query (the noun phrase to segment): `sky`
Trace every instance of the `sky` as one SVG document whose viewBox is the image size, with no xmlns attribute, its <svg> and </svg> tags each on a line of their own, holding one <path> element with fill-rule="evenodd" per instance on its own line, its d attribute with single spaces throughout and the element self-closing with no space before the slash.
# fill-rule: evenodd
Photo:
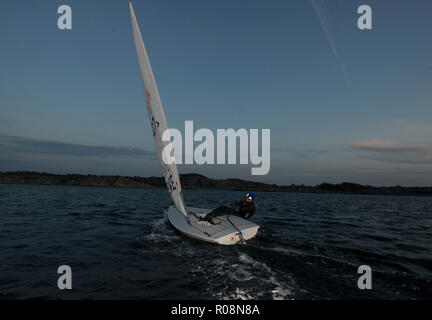
<svg viewBox="0 0 432 320">
<path fill-rule="evenodd" d="M 213 178 L 241 178 L 279 184 L 309 184 L 351 182 L 381 186 L 391 185 L 432 186 L 432 40 L 432 1 L 371 0 L 363 1 L 331 0 L 254 1 L 202 0 L 169 1 L 165 0 L 133 1 L 135 12 L 154 72 L 169 126 L 184 131 L 184 120 L 193 120 L 195 128 L 271 129 L 271 170 L 266 176 L 251 176 L 251 165 L 179 165 L 179 173 L 200 173 Z M 128 1 L 2 1 L 0 8 L 0 171 L 27 170 L 60 173 L 160 176 L 161 172 L 148 119 L 132 35 Z M 72 30 L 59 30 L 57 8 L 64 3 L 72 7 Z M 359 30 L 357 9 L 362 3 L 372 7 L 372 30 Z"/>
</svg>

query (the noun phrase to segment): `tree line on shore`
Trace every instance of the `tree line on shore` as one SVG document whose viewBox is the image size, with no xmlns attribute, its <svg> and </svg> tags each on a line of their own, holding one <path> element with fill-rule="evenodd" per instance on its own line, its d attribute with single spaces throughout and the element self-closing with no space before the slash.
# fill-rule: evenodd
<svg viewBox="0 0 432 320">
<path fill-rule="evenodd" d="M 368 194 L 391 195 L 432 195 L 432 187 L 404 187 L 400 186 L 382 187 L 378 187 L 347 182 L 337 184 L 323 183 L 313 186 L 297 185 L 293 184 L 289 185 L 283 185 L 269 184 L 239 179 L 214 179 L 198 174 L 181 174 L 180 176 L 183 189 L 209 189 L 232 190 L 248 190 L 261 191 L 284 192 L 328 193 Z M 156 188 L 165 187 L 165 183 L 163 177 L 151 177 L 104 175 L 62 174 L 55 174 L 24 171 L 18 171 L 14 172 L 0 172 L 0 184 L 26 184 L 49 185 L 84 186 L 127 187 Z"/>
</svg>

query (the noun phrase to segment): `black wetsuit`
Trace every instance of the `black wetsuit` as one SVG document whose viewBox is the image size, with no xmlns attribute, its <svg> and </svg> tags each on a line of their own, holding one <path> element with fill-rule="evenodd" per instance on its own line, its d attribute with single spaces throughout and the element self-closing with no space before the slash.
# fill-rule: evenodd
<svg viewBox="0 0 432 320">
<path fill-rule="evenodd" d="M 245 219 L 248 219 L 255 213 L 256 209 L 253 202 L 239 201 L 238 201 L 231 204 L 231 207 L 224 206 L 222 205 L 215 209 L 205 216 L 209 218 L 219 216 L 221 215 L 230 214 L 239 216 Z M 237 206 L 238 210 L 233 209 L 232 207 L 234 207 Z"/>
</svg>

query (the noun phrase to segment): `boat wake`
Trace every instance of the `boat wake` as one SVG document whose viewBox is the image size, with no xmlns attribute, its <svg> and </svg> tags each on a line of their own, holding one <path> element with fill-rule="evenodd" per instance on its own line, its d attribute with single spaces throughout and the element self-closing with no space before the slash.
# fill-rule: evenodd
<svg viewBox="0 0 432 320">
<path fill-rule="evenodd" d="M 263 262 L 257 261 L 247 254 L 237 250 L 235 259 L 232 257 L 219 257 L 215 259 L 209 259 L 199 266 L 192 270 L 195 276 L 206 280 L 207 284 L 206 295 L 212 298 L 225 300 L 238 299 L 244 300 L 257 299 L 275 299 L 280 300 L 293 298 L 295 281 L 291 278 L 287 281 L 281 281 L 275 271 Z"/>
<path fill-rule="evenodd" d="M 274 270 L 266 263 L 253 256 L 253 252 L 249 253 L 245 252 L 248 246 L 238 245 L 230 247 L 209 244 L 187 238 L 177 232 L 169 223 L 165 213 L 164 218 L 156 219 L 150 224 L 148 232 L 139 239 L 140 246 L 145 252 L 145 256 L 152 255 L 159 255 L 176 259 L 181 259 L 184 268 L 189 268 L 191 277 L 187 285 L 198 289 L 200 296 L 206 299 L 216 299 L 227 300 L 238 299 L 242 300 L 259 299 L 272 299 L 281 300 L 294 298 L 295 282 L 288 274 L 283 274 Z"/>
</svg>

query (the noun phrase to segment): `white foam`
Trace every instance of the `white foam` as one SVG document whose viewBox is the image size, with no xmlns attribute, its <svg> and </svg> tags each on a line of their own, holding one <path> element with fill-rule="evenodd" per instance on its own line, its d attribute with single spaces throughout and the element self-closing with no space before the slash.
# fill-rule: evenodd
<svg viewBox="0 0 432 320">
<path fill-rule="evenodd" d="M 223 259 L 215 259 L 211 265 L 214 266 L 215 270 L 196 268 L 195 272 L 204 273 L 208 280 L 208 288 L 207 292 L 217 299 L 239 299 L 244 300 L 264 298 L 270 295 L 274 299 L 287 299 L 293 295 L 293 288 L 294 280 L 290 281 L 290 284 L 280 281 L 277 274 L 269 266 L 263 262 L 257 261 L 250 256 L 242 252 L 238 252 L 238 263 L 229 263 Z"/>
<path fill-rule="evenodd" d="M 255 260 L 246 254 L 241 252 L 239 255 L 239 261 L 247 264 L 251 264 L 254 268 L 263 271 L 268 274 L 269 278 L 267 279 L 263 277 L 260 279 L 265 283 L 270 284 L 276 286 L 272 291 L 272 298 L 276 300 L 283 300 L 289 296 L 293 295 L 293 291 L 292 287 L 287 285 L 286 283 L 282 283 L 279 281 L 277 279 L 276 273 L 268 266 L 264 263 Z M 294 282 L 293 280 L 290 281 Z"/>
<path fill-rule="evenodd" d="M 151 223 L 151 226 L 153 230 L 164 229 L 166 229 L 166 226 L 168 219 L 166 214 L 163 215 L 165 216 L 156 220 Z"/>
<path fill-rule="evenodd" d="M 256 296 L 253 295 L 248 292 L 247 290 L 236 288 L 234 293 L 229 297 L 232 299 L 249 300 L 256 299 Z"/>
<path fill-rule="evenodd" d="M 240 253 L 239 256 L 239 261 L 242 263 L 248 264 L 252 265 L 255 269 L 261 269 L 266 272 L 271 274 L 274 272 L 264 263 L 260 262 L 253 259 L 249 256 L 243 253 Z"/>
<path fill-rule="evenodd" d="M 168 221 L 167 214 L 165 214 L 163 218 L 160 218 L 154 221 L 150 224 L 151 228 L 150 233 L 143 235 L 142 239 L 151 244 L 151 250 L 162 252 L 168 251 L 178 256 L 180 253 L 176 252 L 179 250 L 173 250 L 173 246 L 177 246 L 180 238 L 174 231 L 173 229 L 169 228 L 167 223 Z M 171 246 L 162 246 L 167 243 Z"/>
</svg>

